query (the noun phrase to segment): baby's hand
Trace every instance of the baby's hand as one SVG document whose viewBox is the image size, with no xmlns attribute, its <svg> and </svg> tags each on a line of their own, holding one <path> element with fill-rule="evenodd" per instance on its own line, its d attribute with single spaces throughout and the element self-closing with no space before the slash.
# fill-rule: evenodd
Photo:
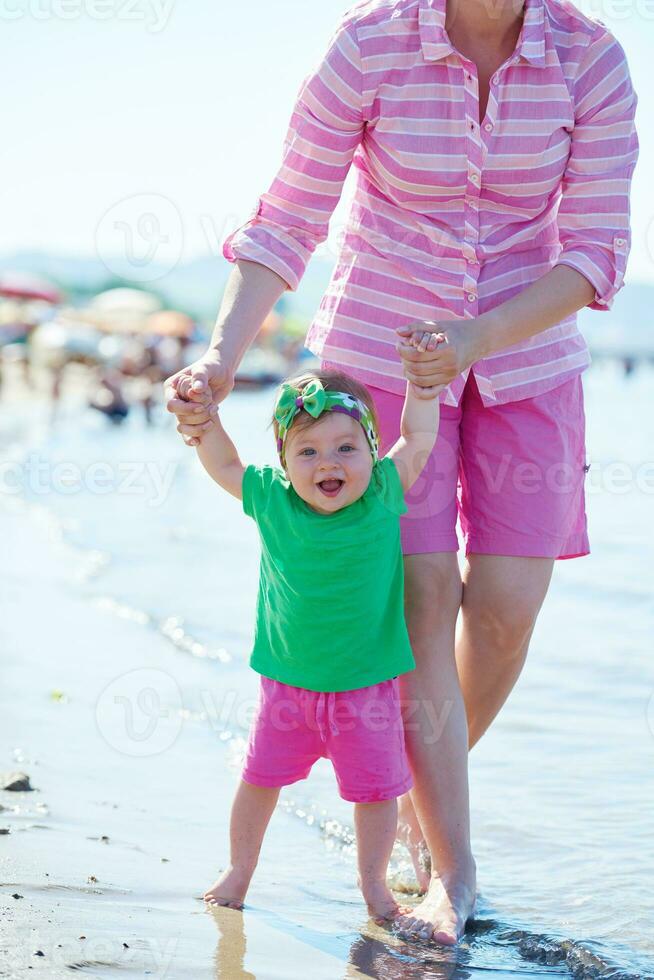
<svg viewBox="0 0 654 980">
<path fill-rule="evenodd" d="M 177 389 L 178 397 L 188 401 L 190 400 L 190 395 L 192 383 L 192 378 L 189 376 L 185 376 L 180 378 L 177 384 Z"/>
<path fill-rule="evenodd" d="M 444 334 L 421 330 L 415 330 L 410 334 L 408 338 L 404 338 L 404 342 L 421 352 L 432 351 L 441 343 L 445 342 L 446 339 Z"/>
<path fill-rule="evenodd" d="M 214 422 L 210 414 L 209 419 L 203 423 L 196 422 L 190 425 L 180 422 L 177 427 L 177 431 L 183 436 L 192 434 L 193 438 L 196 440 L 195 445 L 202 441 L 203 434 L 213 426 Z M 177 397 L 184 401 L 191 402 L 190 395 L 193 382 L 191 376 L 182 376 L 177 383 Z"/>
</svg>

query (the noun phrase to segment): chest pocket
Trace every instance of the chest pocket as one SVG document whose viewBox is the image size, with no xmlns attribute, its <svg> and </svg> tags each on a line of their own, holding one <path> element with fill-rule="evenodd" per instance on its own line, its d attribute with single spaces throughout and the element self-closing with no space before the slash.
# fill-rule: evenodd
<svg viewBox="0 0 654 980">
<path fill-rule="evenodd" d="M 467 166 L 465 135 L 464 105 L 452 100 L 452 86 L 434 78 L 433 82 L 393 84 L 390 80 L 380 83 L 373 106 L 374 112 L 364 135 L 363 148 L 369 170 L 390 198 L 400 203 L 415 202 L 420 205 L 419 210 L 428 213 L 430 200 L 438 206 L 445 200 L 461 195 L 465 187 Z"/>
<path fill-rule="evenodd" d="M 508 208 L 517 203 L 523 217 L 525 212 L 537 215 L 559 186 L 570 154 L 572 133 L 574 126 L 574 108 L 564 79 L 544 84 L 542 71 L 525 65 L 507 69 L 489 98 L 487 117 L 492 124 L 491 132 L 482 131 L 484 146 L 482 157 L 482 188 L 502 199 L 502 205 Z M 510 89 L 515 86 L 520 89 L 520 98 L 511 98 Z"/>
</svg>

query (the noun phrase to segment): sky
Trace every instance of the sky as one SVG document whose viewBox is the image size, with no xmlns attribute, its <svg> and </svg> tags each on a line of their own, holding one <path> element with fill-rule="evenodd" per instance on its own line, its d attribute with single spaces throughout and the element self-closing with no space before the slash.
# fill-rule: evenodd
<svg viewBox="0 0 654 980">
<path fill-rule="evenodd" d="M 226 234 L 248 217 L 259 193 L 267 189 L 280 163 L 284 137 L 299 84 L 319 60 L 343 12 L 353 5 L 352 0 L 255 0 L 233 3 L 222 0 L 0 0 L 0 78 L 3 84 L 0 209 L 0 256 L 26 249 L 63 255 L 98 256 L 111 268 L 112 256 L 126 251 L 144 284 L 154 261 L 169 267 L 195 258 L 221 255 L 220 245 Z M 654 163 L 654 127 L 646 125 L 654 109 L 654 84 L 650 82 L 654 32 L 654 0 L 579 0 L 576 6 L 607 24 L 625 48 L 639 102 L 637 121 L 641 148 L 632 194 L 633 242 L 627 279 L 654 281 L 654 191 L 648 178 Z M 341 225 L 352 183 L 349 178 L 331 224 Z M 334 232 L 319 254 L 334 255 Z"/>
</svg>

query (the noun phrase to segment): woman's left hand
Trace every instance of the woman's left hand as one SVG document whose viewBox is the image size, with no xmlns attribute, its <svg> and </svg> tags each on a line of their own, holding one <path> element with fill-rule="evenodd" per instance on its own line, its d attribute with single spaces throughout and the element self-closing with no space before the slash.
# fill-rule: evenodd
<svg viewBox="0 0 654 980">
<path fill-rule="evenodd" d="M 403 361 L 404 373 L 407 379 L 422 387 L 429 387 L 437 385 L 447 385 L 479 359 L 480 354 L 475 348 L 475 319 L 445 320 L 412 323 L 395 329 L 398 340 L 397 349 Z M 432 350 L 420 350 L 409 340 L 415 335 L 422 336 L 426 331 L 444 335 L 444 339 Z"/>
</svg>

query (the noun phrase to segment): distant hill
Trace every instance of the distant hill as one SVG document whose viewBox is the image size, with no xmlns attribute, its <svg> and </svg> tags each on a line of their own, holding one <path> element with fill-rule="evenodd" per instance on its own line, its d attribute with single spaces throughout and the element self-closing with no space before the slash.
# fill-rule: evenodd
<svg viewBox="0 0 654 980">
<path fill-rule="evenodd" d="M 630 282 L 618 293 L 611 311 L 582 310 L 579 315 L 580 326 L 592 351 L 597 354 L 608 353 L 638 356 L 654 357 L 654 313 L 654 284 L 643 282 Z M 73 305 L 80 305 L 98 292 L 121 285 L 131 285 L 129 262 L 114 265 L 119 274 L 111 273 L 102 262 L 95 258 L 54 255 L 33 251 L 24 251 L 0 257 L 0 272 L 19 271 L 41 275 L 59 285 L 65 292 Z M 213 325 L 231 265 L 221 256 L 200 258 L 166 272 L 143 287 L 158 294 L 166 305 L 186 312 L 209 328 Z M 317 256 L 310 263 L 296 293 L 287 292 L 276 306 L 280 312 L 297 320 L 310 322 L 330 278 L 333 263 Z"/>
</svg>

